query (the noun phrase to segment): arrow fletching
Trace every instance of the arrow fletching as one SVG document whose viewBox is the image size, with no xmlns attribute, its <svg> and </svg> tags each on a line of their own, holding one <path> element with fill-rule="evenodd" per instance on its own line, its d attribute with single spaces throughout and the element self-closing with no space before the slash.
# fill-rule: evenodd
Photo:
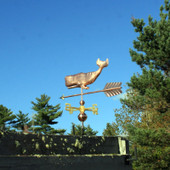
<svg viewBox="0 0 170 170">
<path fill-rule="evenodd" d="M 121 88 L 121 84 L 123 83 L 119 82 L 115 82 L 113 83 L 107 83 L 104 88 L 104 90 L 103 90 L 106 96 L 109 97 L 117 95 L 122 93 Z"/>
</svg>

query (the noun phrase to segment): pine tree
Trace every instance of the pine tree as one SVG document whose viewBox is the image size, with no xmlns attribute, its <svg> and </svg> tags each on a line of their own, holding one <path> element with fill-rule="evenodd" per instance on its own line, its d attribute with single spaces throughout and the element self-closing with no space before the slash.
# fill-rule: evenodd
<svg viewBox="0 0 170 170">
<path fill-rule="evenodd" d="M 170 71 L 170 28 L 170 18 L 169 20 L 170 14 L 170 5 L 169 1 L 165 0 L 165 7 L 161 6 L 160 9 L 160 15 L 161 19 L 158 21 L 154 21 L 150 15 L 148 19 L 150 25 L 146 26 L 142 18 L 141 20 L 135 19 L 131 22 L 135 28 L 135 31 L 139 33 L 139 37 L 137 37 L 138 41 L 134 40 L 134 47 L 137 51 L 130 49 L 130 53 L 133 61 L 135 61 L 142 69 L 142 75 L 133 75 L 129 84 L 128 82 L 129 90 L 127 93 L 127 98 L 122 100 L 123 104 L 134 112 L 142 113 L 140 114 L 142 120 L 147 122 L 144 124 L 148 127 L 153 126 L 157 121 L 158 125 L 161 119 L 165 124 L 161 126 L 166 127 L 169 121 L 167 118 L 170 112 L 170 79 L 169 75 Z M 165 10 L 165 13 L 162 11 Z"/>
<path fill-rule="evenodd" d="M 19 110 L 19 112 L 20 113 L 16 114 L 16 122 L 13 127 L 17 129 L 18 130 L 24 130 L 24 126 L 29 124 L 30 122 L 30 118 L 28 118 L 28 112 L 27 114 L 21 113 L 23 112 Z"/>
<path fill-rule="evenodd" d="M 0 105 L 0 130 L 1 130 L 5 131 L 10 130 L 10 124 L 11 126 L 14 122 L 15 124 L 15 119 L 16 117 L 11 110 L 2 105 Z"/>
<path fill-rule="evenodd" d="M 74 135 L 81 136 L 82 135 L 82 126 L 80 125 L 75 125 L 73 122 L 72 125 L 71 133 L 67 134 L 70 135 Z M 86 136 L 97 136 L 95 135 L 99 132 L 98 131 L 94 131 L 90 126 L 89 124 L 87 127 L 84 127 L 84 133 L 83 134 Z"/>
<path fill-rule="evenodd" d="M 132 23 L 135 28 L 135 32 L 139 33 L 139 35 L 133 43 L 134 45 L 134 49 L 130 49 L 130 54 L 132 58 L 132 61 L 136 62 L 142 69 L 142 74 L 135 74 L 131 77 L 131 81 L 127 84 L 129 88 L 127 91 L 127 97 L 121 100 L 122 108 L 116 111 L 116 117 L 117 123 L 121 126 L 122 130 L 128 131 L 130 139 L 138 148 L 138 160 L 133 163 L 133 169 L 168 169 L 169 165 L 169 161 L 170 157 L 167 155 L 170 151 L 170 147 L 169 136 L 170 128 L 169 126 L 170 120 L 170 53 L 170 3 L 168 0 L 165 0 L 165 5 L 160 7 L 160 21 L 154 21 L 150 15 L 148 19 L 148 24 L 146 27 L 143 19 L 133 19 Z"/>
<path fill-rule="evenodd" d="M 107 123 L 106 125 L 106 129 L 104 129 L 103 134 L 103 136 L 114 136 L 119 135 L 119 129 L 117 124 L 115 123 L 109 124 L 111 123 Z"/>
<path fill-rule="evenodd" d="M 146 27 L 143 19 L 134 19 L 133 18 L 132 23 L 135 28 L 135 32 L 139 33 L 139 36 L 136 38 L 139 40 L 134 40 L 133 45 L 134 43 L 134 47 L 137 51 L 130 49 L 130 54 L 132 58 L 132 61 L 136 62 L 141 68 L 142 68 L 147 65 L 151 68 L 163 71 L 166 75 L 168 75 L 170 70 L 170 47 L 169 49 L 170 41 L 170 32 L 169 34 L 170 27 L 170 23 L 169 16 L 170 18 L 169 5 L 169 0 L 165 0 L 165 6 L 161 6 L 160 9 L 160 20 L 158 21 L 154 20 L 150 15 L 148 19 L 148 24 Z"/>
<path fill-rule="evenodd" d="M 137 146 L 137 148 L 138 160 L 133 163 L 134 170 L 135 169 L 142 169 L 140 170 L 147 169 L 168 169 L 169 165 L 170 167 L 170 161 L 169 163 L 170 157 L 170 153 L 169 155 L 170 150 L 170 146 L 169 148 L 170 143 L 169 141 L 170 137 L 170 133 L 167 133 L 166 129 L 164 128 L 155 129 L 135 128 L 133 126 L 129 126 L 128 129 L 129 134 L 131 142 Z"/>
<path fill-rule="evenodd" d="M 59 129 L 57 130 L 50 126 L 59 123 L 56 121 L 55 120 L 62 115 L 62 111 L 58 111 L 60 110 L 60 104 L 58 104 L 55 106 L 49 104 L 50 97 L 44 94 L 39 98 L 36 98 L 37 103 L 33 102 L 33 101 L 31 102 L 33 105 L 32 109 L 37 112 L 34 116 L 34 125 L 33 129 L 36 133 L 51 134 L 65 134 L 63 133 L 67 130 L 61 129 Z"/>
</svg>

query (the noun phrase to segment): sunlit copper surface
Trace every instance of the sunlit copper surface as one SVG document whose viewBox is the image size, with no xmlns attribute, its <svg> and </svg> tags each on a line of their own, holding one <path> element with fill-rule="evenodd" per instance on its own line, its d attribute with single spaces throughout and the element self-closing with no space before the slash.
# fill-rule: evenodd
<svg viewBox="0 0 170 170">
<path fill-rule="evenodd" d="M 99 69 L 97 71 L 85 73 L 79 73 L 74 75 L 70 75 L 65 77 L 65 85 L 69 88 L 74 88 L 79 87 L 85 89 L 89 89 L 89 87 L 87 87 L 87 85 L 92 84 L 97 78 L 100 74 L 103 68 L 108 66 L 109 62 L 107 58 L 106 61 L 101 61 L 99 58 L 96 63 L 99 67 Z"/>
</svg>

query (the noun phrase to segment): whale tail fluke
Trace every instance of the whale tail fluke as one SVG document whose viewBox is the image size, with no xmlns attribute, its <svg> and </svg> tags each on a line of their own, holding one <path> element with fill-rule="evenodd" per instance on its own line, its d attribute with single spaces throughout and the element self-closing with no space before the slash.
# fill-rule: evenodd
<svg viewBox="0 0 170 170">
<path fill-rule="evenodd" d="M 98 57 L 98 60 L 96 62 L 97 65 L 102 68 L 107 67 L 109 63 L 109 60 L 107 58 L 106 61 L 101 61 Z"/>
</svg>

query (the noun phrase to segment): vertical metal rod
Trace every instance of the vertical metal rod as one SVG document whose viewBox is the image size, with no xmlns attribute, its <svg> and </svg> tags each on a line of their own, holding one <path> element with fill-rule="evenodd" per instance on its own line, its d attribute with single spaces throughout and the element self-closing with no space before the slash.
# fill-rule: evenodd
<svg viewBox="0 0 170 170">
<path fill-rule="evenodd" d="M 83 88 L 81 86 L 81 101 L 83 101 Z"/>
<path fill-rule="evenodd" d="M 34 128 L 34 122 L 35 114 L 32 114 L 32 122 L 33 132 L 34 134 L 34 130 L 35 126 Z"/>
<path fill-rule="evenodd" d="M 82 137 L 84 134 L 84 122 L 82 122 Z"/>
<path fill-rule="evenodd" d="M 72 127 L 73 135 L 75 135 L 75 125 L 73 123 Z"/>
<path fill-rule="evenodd" d="M 81 100 L 83 103 L 83 88 L 81 86 Z M 82 137 L 84 134 L 84 122 L 82 120 Z M 82 105 L 81 103 L 80 105 Z"/>
</svg>

